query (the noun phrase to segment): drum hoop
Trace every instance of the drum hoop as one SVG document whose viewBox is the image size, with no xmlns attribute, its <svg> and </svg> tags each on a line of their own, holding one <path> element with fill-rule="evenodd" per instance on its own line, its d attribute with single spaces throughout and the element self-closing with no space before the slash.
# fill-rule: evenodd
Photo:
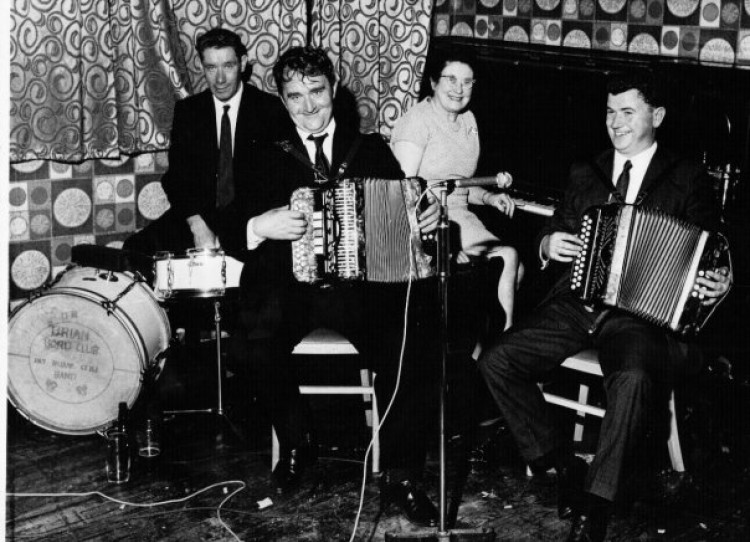
<svg viewBox="0 0 750 542">
<path fill-rule="evenodd" d="M 185 251 L 185 255 L 190 258 L 194 258 L 195 257 L 203 254 L 224 256 L 224 251 L 220 248 L 192 248 Z"/>
</svg>

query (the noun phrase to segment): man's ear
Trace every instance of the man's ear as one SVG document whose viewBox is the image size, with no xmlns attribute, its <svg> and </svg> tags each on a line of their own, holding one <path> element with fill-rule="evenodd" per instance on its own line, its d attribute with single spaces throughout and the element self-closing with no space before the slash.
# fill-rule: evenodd
<svg viewBox="0 0 750 542">
<path fill-rule="evenodd" d="M 652 111 L 653 127 L 658 128 L 662 123 L 666 114 L 666 111 L 665 107 L 657 107 Z"/>
<path fill-rule="evenodd" d="M 243 55 L 240 57 L 239 64 L 239 69 L 240 67 L 239 73 L 242 74 L 244 73 L 248 63 L 248 59 L 247 55 Z"/>
</svg>

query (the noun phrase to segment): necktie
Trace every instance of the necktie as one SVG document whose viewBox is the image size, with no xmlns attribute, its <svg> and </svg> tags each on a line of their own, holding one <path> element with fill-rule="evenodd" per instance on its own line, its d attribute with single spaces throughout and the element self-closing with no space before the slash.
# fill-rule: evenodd
<svg viewBox="0 0 750 542">
<path fill-rule="evenodd" d="M 223 207 L 230 203 L 234 196 L 233 168 L 231 127 L 228 112 L 231 106 L 225 105 L 221 121 L 221 127 L 219 151 L 219 158 L 217 172 L 217 194 L 216 203 L 217 207 Z"/>
<path fill-rule="evenodd" d="M 632 167 L 632 164 L 630 160 L 627 160 L 624 164 L 621 172 L 617 180 L 616 185 L 616 189 L 622 197 L 623 203 L 626 199 L 629 184 L 630 178 L 629 172 Z"/>
<path fill-rule="evenodd" d="M 328 134 L 324 134 L 320 136 L 309 135 L 307 139 L 314 142 L 316 148 L 315 157 L 315 166 L 325 177 L 327 179 L 330 173 L 330 164 L 323 150 L 323 143 Z"/>
</svg>

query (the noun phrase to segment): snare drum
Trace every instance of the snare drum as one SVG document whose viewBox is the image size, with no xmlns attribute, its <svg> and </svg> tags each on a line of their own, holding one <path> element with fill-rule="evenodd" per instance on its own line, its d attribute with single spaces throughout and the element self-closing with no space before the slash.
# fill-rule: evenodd
<svg viewBox="0 0 750 542">
<path fill-rule="evenodd" d="M 154 291 L 160 300 L 185 297 L 215 297 L 225 295 L 227 289 L 239 287 L 241 271 L 244 264 L 236 259 L 226 255 L 222 249 L 190 249 L 183 253 L 177 254 L 170 252 L 158 252 L 154 258 Z"/>
<path fill-rule="evenodd" d="M 53 432 L 76 435 L 89 434 L 105 428 L 118 416 L 118 403 L 125 401 L 130 408 L 139 396 L 144 371 L 158 363 L 169 346 L 171 332 L 168 317 L 149 288 L 129 273 L 109 272 L 87 267 L 75 267 L 66 271 L 54 285 L 18 307 L 11 315 L 8 333 L 8 388 L 10 402 L 30 421 Z"/>
</svg>

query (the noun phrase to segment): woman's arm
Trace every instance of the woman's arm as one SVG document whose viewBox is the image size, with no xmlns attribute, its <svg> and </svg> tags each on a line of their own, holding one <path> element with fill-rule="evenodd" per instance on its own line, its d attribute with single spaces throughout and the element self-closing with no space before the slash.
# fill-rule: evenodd
<svg viewBox="0 0 750 542">
<path fill-rule="evenodd" d="M 398 161 L 406 177 L 410 177 L 417 176 L 424 152 L 423 148 L 412 142 L 403 140 L 392 143 L 392 150 L 394 155 Z"/>
</svg>

